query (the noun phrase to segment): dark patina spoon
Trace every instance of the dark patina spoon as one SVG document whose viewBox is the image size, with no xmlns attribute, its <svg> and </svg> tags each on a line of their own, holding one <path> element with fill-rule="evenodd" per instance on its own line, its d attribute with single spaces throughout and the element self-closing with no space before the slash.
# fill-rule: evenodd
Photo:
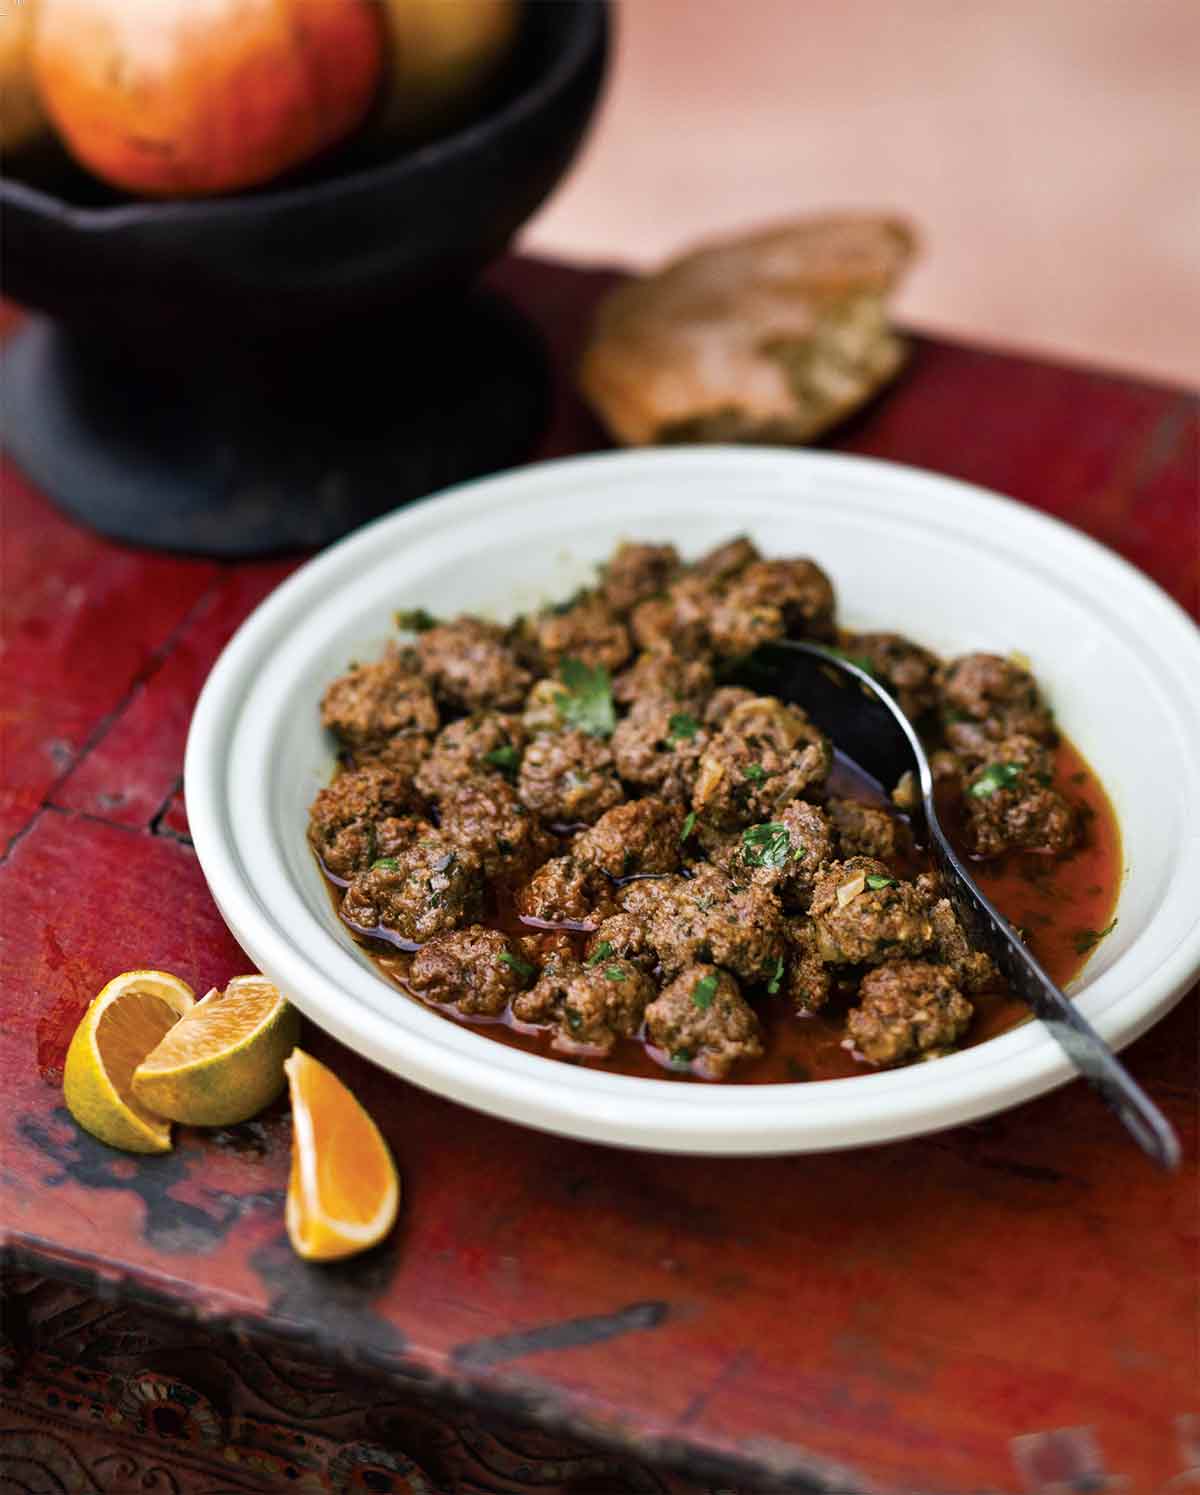
<svg viewBox="0 0 1200 1495">
<path fill-rule="evenodd" d="M 1171 1125 L 1064 993 L 1055 985 L 1006 920 L 975 883 L 943 831 L 937 815 L 930 764 L 918 737 L 897 703 L 867 672 L 820 645 L 782 640 L 762 646 L 732 672 L 731 680 L 801 706 L 847 757 L 879 785 L 886 798 L 907 772 L 915 784 L 914 818 L 924 820 L 928 843 L 948 895 L 971 941 L 990 955 L 1014 994 L 1043 1022 L 1082 1074 L 1150 1157 L 1167 1170 L 1178 1167 L 1181 1146 Z"/>
</svg>

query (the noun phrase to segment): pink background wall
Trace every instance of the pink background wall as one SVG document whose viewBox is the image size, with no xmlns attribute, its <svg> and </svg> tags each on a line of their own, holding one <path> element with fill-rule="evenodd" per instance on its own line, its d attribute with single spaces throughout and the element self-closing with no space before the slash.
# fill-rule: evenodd
<svg viewBox="0 0 1200 1495">
<path fill-rule="evenodd" d="M 994 344 L 1027 347 L 1193 384 L 1200 382 L 1200 0 L 623 0 L 609 96 L 581 165 L 524 236 L 527 247 L 589 259 L 651 264 L 698 236 L 829 206 L 891 206 L 910 215 L 925 233 L 926 253 L 903 293 L 901 310 L 913 323 Z"/>
</svg>

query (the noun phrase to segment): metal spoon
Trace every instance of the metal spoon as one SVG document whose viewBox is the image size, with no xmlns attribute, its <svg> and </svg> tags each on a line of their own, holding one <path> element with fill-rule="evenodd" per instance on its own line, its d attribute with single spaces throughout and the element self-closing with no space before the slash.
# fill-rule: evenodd
<svg viewBox="0 0 1200 1495">
<path fill-rule="evenodd" d="M 1011 989 L 1047 1027 L 1081 1073 L 1145 1151 L 1157 1164 L 1171 1171 L 1179 1165 L 1181 1147 L 1171 1125 L 1064 993 L 1055 985 L 1006 920 L 975 883 L 940 826 L 933 797 L 933 780 L 928 758 L 909 721 L 893 698 L 868 673 L 821 645 L 791 641 L 763 645 L 733 670 L 731 680 L 800 705 L 846 756 L 875 780 L 887 798 L 906 771 L 914 773 L 931 849 L 947 893 L 972 942 L 991 956 Z"/>
</svg>

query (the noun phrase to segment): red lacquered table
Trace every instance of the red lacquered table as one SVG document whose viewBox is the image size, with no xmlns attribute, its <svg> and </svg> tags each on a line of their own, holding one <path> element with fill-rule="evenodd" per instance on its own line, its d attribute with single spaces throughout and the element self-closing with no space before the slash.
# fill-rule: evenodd
<svg viewBox="0 0 1200 1495">
<path fill-rule="evenodd" d="M 1197 1030 L 1195 994 L 1126 1053 L 1128 1066 L 1180 1129 L 1187 1162 L 1175 1179 L 1155 1174 L 1080 1083 L 992 1120 L 913 1142 L 832 1156 L 760 1161 L 692 1160 L 623 1153 L 550 1138 L 484 1118 L 411 1088 L 310 1030 L 304 1041 L 345 1078 L 380 1121 L 405 1174 L 405 1206 L 394 1238 L 366 1259 L 324 1270 L 297 1261 L 282 1233 L 290 1132 L 284 1108 L 222 1134 L 183 1132 L 169 1157 L 121 1157 L 78 1133 L 61 1107 L 59 1082 L 66 1041 L 89 999 L 112 974 L 134 965 L 170 968 L 203 991 L 246 965 L 209 897 L 189 842 L 179 774 L 190 711 L 206 672 L 239 622 L 298 562 L 226 564 L 139 552 L 108 543 L 66 521 L 10 467 L 5 472 L 3 727 L 0 1197 L 7 1296 L 0 1488 L 79 1491 L 518 1490 L 1156 1491 L 1200 1486 L 1197 1380 Z M 1197 402 L 1181 392 L 1010 355 L 918 338 L 909 373 L 833 444 L 978 481 L 1064 518 L 1129 557 L 1194 613 L 1200 576 Z M 590 308 L 612 276 L 514 259 L 491 276 L 543 331 L 556 366 L 556 402 L 539 457 L 591 449 L 603 438 L 570 393 L 569 373 Z"/>
</svg>

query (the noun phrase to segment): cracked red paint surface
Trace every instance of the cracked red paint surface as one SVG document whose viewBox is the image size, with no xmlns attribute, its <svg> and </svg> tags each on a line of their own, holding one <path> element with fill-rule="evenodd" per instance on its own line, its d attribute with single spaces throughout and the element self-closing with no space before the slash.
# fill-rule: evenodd
<svg viewBox="0 0 1200 1495">
<path fill-rule="evenodd" d="M 1079 1084 L 987 1122 L 907 1143 L 830 1157 L 719 1162 L 627 1154 L 546 1137 L 477 1116 L 395 1080 L 311 1030 L 304 1042 L 340 1072 L 378 1117 L 406 1176 L 402 1225 L 380 1253 L 325 1272 L 296 1261 L 281 1232 L 289 1130 L 283 1109 L 221 1135 L 183 1132 L 169 1158 L 123 1159 L 78 1134 L 61 1111 L 58 1081 L 65 1044 L 87 1001 L 111 975 L 129 966 L 164 966 L 204 991 L 245 965 L 208 895 L 189 842 L 179 779 L 188 715 L 208 667 L 237 623 L 295 563 L 230 565 L 145 554 L 95 538 L 62 518 L 9 467 L 3 605 L 7 648 L 0 706 L 6 735 L 0 963 L 0 1216 L 12 1251 L 50 1271 L 102 1280 L 106 1290 L 307 1343 L 422 1385 L 432 1376 L 581 1433 L 629 1440 L 644 1454 L 734 1455 L 763 1470 L 850 1468 L 864 1489 L 1015 1489 L 1010 1440 L 1049 1429 L 1090 1427 L 1108 1471 L 1150 1491 L 1179 1470 L 1174 1419 L 1195 1399 L 1197 1021 L 1191 999 L 1127 1052 L 1130 1067 L 1182 1132 L 1188 1165 L 1173 1181 L 1153 1175 Z M 1193 609 L 1197 576 L 1196 405 L 1177 392 L 989 352 L 922 340 L 907 378 L 841 435 L 838 445 L 981 481 L 1064 518 L 1116 546 Z M 494 273 L 549 337 L 559 379 L 542 455 L 594 448 L 601 435 L 570 395 L 566 374 L 597 293 L 612 277 L 514 260 Z"/>
</svg>

